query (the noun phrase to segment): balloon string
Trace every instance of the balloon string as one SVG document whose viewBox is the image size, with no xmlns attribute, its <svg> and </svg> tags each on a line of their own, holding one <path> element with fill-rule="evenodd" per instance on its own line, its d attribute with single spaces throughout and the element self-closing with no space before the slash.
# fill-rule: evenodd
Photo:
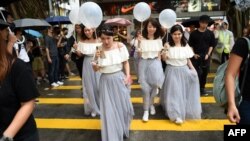
<svg viewBox="0 0 250 141">
<path fill-rule="evenodd" d="M 75 40 L 76 42 L 76 35 L 75 26 L 74 24 L 73 36 L 73 37 Z"/>
<path fill-rule="evenodd" d="M 95 28 L 95 38 L 97 42 L 97 37 L 96 30 Z"/>
<path fill-rule="evenodd" d="M 141 24 L 141 32 L 142 34 L 143 23 L 142 21 Z"/>
</svg>

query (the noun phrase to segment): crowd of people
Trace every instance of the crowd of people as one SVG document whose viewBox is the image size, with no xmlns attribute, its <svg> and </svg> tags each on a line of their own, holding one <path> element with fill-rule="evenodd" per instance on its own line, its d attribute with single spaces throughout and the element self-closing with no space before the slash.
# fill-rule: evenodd
<svg viewBox="0 0 250 141">
<path fill-rule="evenodd" d="M 248 82 L 250 82 L 247 75 L 246 87 L 243 92 L 243 101 L 238 112 L 233 99 L 233 84 L 232 82 L 248 52 L 247 44 L 243 41 L 239 39 L 232 49 L 234 43 L 233 35 L 227 30 L 228 22 L 223 22 L 221 27 L 213 32 L 207 28 L 210 17 L 206 15 L 201 15 L 199 21 L 199 27 L 190 33 L 187 40 L 185 35 L 185 31 L 182 26 L 177 24 L 173 26 L 168 31 L 163 29 L 158 21 L 154 18 L 150 18 L 146 21 L 142 30 L 136 30 L 134 37 L 130 41 L 131 49 L 129 52 L 127 46 L 116 38 L 120 37 L 129 41 L 128 37 L 119 34 L 116 28 L 106 24 L 102 25 L 98 32 L 94 29 L 88 28 L 81 24 L 75 24 L 75 30 L 76 34 L 66 38 L 68 32 L 68 28 L 48 27 L 44 42 L 45 55 L 36 40 L 25 38 L 22 30 L 17 28 L 13 29 L 14 34 L 8 32 L 8 28 L 10 24 L 0 19 L 0 68 L 0 108 L 1 114 L 0 119 L 0 140 L 13 139 L 17 141 L 37 141 L 39 140 L 35 122 L 32 113 L 34 106 L 35 100 L 39 95 L 36 84 L 39 76 L 44 80 L 47 80 L 46 74 L 48 74 L 49 83 L 51 87 L 57 87 L 64 84 L 65 74 L 66 69 L 69 75 L 73 73 L 67 65 L 70 60 L 74 62 L 82 81 L 83 88 L 82 93 L 84 100 L 84 113 L 93 117 L 100 115 L 101 123 L 101 127 L 102 141 L 121 141 L 125 138 L 129 138 L 129 129 L 132 118 L 133 120 L 134 111 L 130 96 L 132 82 L 129 58 L 134 59 L 134 66 L 138 81 L 142 87 L 143 107 L 142 121 L 149 122 L 149 115 L 155 115 L 156 113 L 154 98 L 160 96 L 160 104 L 163 108 L 166 116 L 173 122 L 179 125 L 184 123 L 186 119 L 201 119 L 202 109 L 201 107 L 200 96 L 207 94 L 205 87 L 207 77 L 210 67 L 212 53 L 215 51 L 221 55 L 221 63 L 229 59 L 229 67 L 227 71 L 227 89 L 229 97 L 229 108 L 228 113 L 230 121 L 249 124 L 249 108 Z M 230 57 L 228 53 L 232 50 Z"/>
</svg>

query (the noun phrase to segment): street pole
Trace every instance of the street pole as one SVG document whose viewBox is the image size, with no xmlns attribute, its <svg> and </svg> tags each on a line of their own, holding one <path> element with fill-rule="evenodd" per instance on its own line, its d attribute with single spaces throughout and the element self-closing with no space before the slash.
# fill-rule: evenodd
<svg viewBox="0 0 250 141">
<path fill-rule="evenodd" d="M 49 16 L 54 16 L 54 13 L 52 7 L 52 1 L 50 0 L 48 0 L 49 6 Z"/>
</svg>

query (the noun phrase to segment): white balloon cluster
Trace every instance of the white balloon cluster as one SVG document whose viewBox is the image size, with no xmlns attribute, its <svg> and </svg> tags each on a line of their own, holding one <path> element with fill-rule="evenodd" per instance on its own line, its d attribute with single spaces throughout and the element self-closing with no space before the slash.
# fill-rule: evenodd
<svg viewBox="0 0 250 141">
<path fill-rule="evenodd" d="M 101 23 L 103 18 L 103 14 L 101 9 L 98 4 L 97 4 L 93 2 L 86 2 L 82 4 L 80 8 L 77 5 L 73 4 L 71 6 L 72 9 L 69 15 L 69 17 L 70 21 L 74 24 L 79 24 L 80 22 L 85 26 L 88 28 L 97 28 Z"/>
<path fill-rule="evenodd" d="M 165 28 L 171 28 L 176 22 L 176 17 L 177 19 L 176 13 L 172 10 L 170 9 L 166 9 L 162 11 L 161 12 L 159 15 L 159 21 L 161 25 Z"/>
<path fill-rule="evenodd" d="M 79 5 L 75 3 L 72 3 L 70 4 L 71 10 L 69 14 L 69 18 L 71 22 L 71 23 L 76 24 L 80 24 L 80 21 L 78 16 L 79 12 Z"/>
<path fill-rule="evenodd" d="M 144 2 L 140 2 L 136 4 L 133 11 L 134 18 L 139 21 L 142 22 L 146 20 L 150 17 L 151 13 L 151 10 L 148 4 Z M 165 28 L 171 28 L 176 22 L 176 18 L 177 18 L 176 14 L 173 10 L 169 9 L 166 9 L 162 11 L 159 15 L 159 21 L 161 25 Z"/>
<path fill-rule="evenodd" d="M 135 18 L 136 19 L 141 22 L 145 21 L 146 20 L 149 18 L 151 14 L 151 10 L 148 4 L 144 2 L 140 2 L 136 4 L 133 10 L 133 14 Z"/>
</svg>

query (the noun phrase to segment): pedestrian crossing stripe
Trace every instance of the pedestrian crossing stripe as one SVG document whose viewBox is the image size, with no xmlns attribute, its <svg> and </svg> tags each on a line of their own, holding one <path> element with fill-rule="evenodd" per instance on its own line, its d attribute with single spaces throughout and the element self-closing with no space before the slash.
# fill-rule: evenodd
<svg viewBox="0 0 250 141">
<path fill-rule="evenodd" d="M 83 87 L 80 85 L 69 85 L 67 86 L 61 86 L 52 88 L 52 90 L 79 90 Z M 141 86 L 137 84 L 133 84 L 135 85 L 131 85 L 131 89 L 141 89 Z M 205 88 L 213 88 L 213 83 L 207 83 L 205 86 Z"/>
<path fill-rule="evenodd" d="M 78 76 L 73 76 L 75 77 L 71 77 L 67 80 L 72 81 L 81 81 L 81 78 Z M 209 73 L 207 77 L 210 78 L 214 78 L 215 77 L 215 73 Z M 137 76 L 136 75 L 132 75 L 132 79 L 135 80 L 137 80 Z"/>
<path fill-rule="evenodd" d="M 71 105 L 78 104 L 82 104 L 84 103 L 84 99 L 82 98 L 38 98 L 39 102 L 36 104 L 73 104 Z M 211 103 L 209 104 L 215 103 L 215 100 L 213 96 L 210 96 L 206 97 L 201 97 L 200 99 L 202 104 L 203 103 Z M 143 98 L 139 97 L 132 97 L 131 100 L 132 103 L 137 104 L 143 103 Z M 156 97 L 155 99 L 155 103 L 159 103 L 159 97 Z"/>
<path fill-rule="evenodd" d="M 130 128 L 130 130 L 142 130 L 161 131 L 221 131 L 224 129 L 224 125 L 232 124 L 226 119 L 211 119 L 191 120 L 187 120 L 181 125 L 177 125 L 166 118 L 165 120 L 150 120 L 146 123 L 141 120 L 137 119 L 138 120 L 132 120 Z M 101 121 L 98 119 L 60 119 L 36 118 L 37 127 L 41 129 L 81 129 L 96 130 L 100 130 L 101 128 Z"/>
</svg>

